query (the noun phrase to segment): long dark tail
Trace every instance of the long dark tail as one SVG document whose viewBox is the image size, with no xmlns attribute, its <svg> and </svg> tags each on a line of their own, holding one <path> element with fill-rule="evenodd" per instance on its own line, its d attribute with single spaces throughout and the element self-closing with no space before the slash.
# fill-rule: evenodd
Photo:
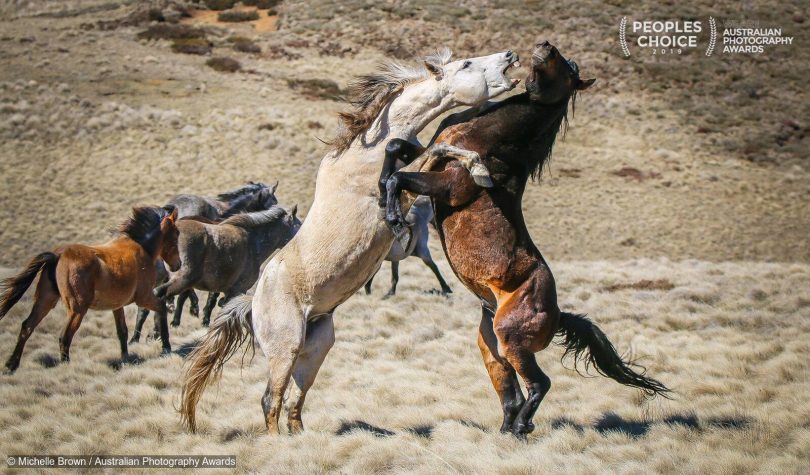
<svg viewBox="0 0 810 475">
<path fill-rule="evenodd" d="M 251 318 L 251 310 L 252 296 L 246 295 L 232 299 L 222 310 L 218 318 L 213 322 L 204 338 L 189 355 L 187 368 L 183 380 L 180 411 L 182 420 L 191 432 L 196 432 L 196 407 L 205 389 L 212 381 L 220 376 L 223 366 L 236 352 L 246 340 L 250 340 L 251 349 L 253 347 L 254 337 Z"/>
<path fill-rule="evenodd" d="M 631 361 L 624 361 L 607 337 L 596 324 L 583 315 L 561 312 L 560 325 L 557 335 L 565 338 L 561 343 L 565 348 L 564 356 L 573 355 L 575 366 L 579 362 L 584 362 L 586 372 L 589 366 L 593 365 L 599 374 L 610 378 L 624 385 L 636 387 L 640 389 L 649 397 L 660 395 L 667 398 L 670 391 L 664 384 L 652 378 L 644 376 L 644 369 Z M 635 371 L 634 367 L 641 368 L 640 372 Z"/>
<path fill-rule="evenodd" d="M 50 252 L 43 252 L 33 258 L 25 269 L 19 274 L 10 278 L 4 279 L 0 284 L 0 318 L 1 320 L 22 297 L 40 271 L 44 269 L 46 272 L 42 276 L 54 280 L 53 273 L 55 266 L 59 259 L 57 254 Z M 53 281 L 54 288 L 57 286 Z"/>
</svg>

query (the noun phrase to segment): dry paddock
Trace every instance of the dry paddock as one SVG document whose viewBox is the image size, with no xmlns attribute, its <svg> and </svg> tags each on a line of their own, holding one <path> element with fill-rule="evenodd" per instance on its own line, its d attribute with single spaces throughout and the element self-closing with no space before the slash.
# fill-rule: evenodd
<svg viewBox="0 0 810 475">
<path fill-rule="evenodd" d="M 554 263 L 563 308 L 587 313 L 599 323 L 620 350 L 631 350 L 650 371 L 675 390 L 675 399 L 645 401 L 639 393 L 600 377 L 583 378 L 560 363 L 561 350 L 554 346 L 537 357 L 552 379 L 552 388 L 535 419 L 537 428 L 526 444 L 498 433 L 500 411 L 474 343 L 479 315 L 475 299 L 452 278 L 455 294 L 448 300 L 426 292 L 433 281 L 429 271 L 416 260 L 403 263 L 399 296 L 381 301 L 387 282 L 387 264 L 376 281 L 373 296 L 357 295 L 336 312 L 337 340 L 308 399 L 304 414 L 306 433 L 296 436 L 266 436 L 259 402 L 268 372 L 260 353 L 240 371 L 238 360 L 228 364 L 221 382 L 207 391 L 200 405 L 200 433 L 185 433 L 176 410 L 184 351 L 202 335 L 198 320 L 189 315 L 172 335 L 176 354 L 161 359 L 156 341 L 132 346 L 141 362 L 120 366 L 111 313 L 90 312 L 75 339 L 70 364 L 58 364 L 58 337 L 65 315 L 60 308 L 48 317 L 31 339 L 17 374 L 0 376 L 1 453 L 102 454 L 234 454 L 238 472 L 319 473 L 606 473 L 806 473 L 810 442 L 810 373 L 808 369 L 810 317 L 810 266 L 802 264 L 675 262 L 663 259 L 652 260 Z M 32 303 L 28 295 L 0 324 L 0 350 L 5 358 L 13 347 L 19 324 Z M 661 279 L 659 290 L 649 290 L 643 281 Z M 135 309 L 126 309 L 131 329 Z"/>
</svg>

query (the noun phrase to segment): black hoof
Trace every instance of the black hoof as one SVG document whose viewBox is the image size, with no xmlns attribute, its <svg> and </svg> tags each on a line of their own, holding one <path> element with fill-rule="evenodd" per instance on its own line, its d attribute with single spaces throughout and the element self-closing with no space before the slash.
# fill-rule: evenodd
<svg viewBox="0 0 810 475">
<path fill-rule="evenodd" d="M 199 308 L 195 306 L 191 306 L 190 308 L 190 312 L 193 316 L 197 317 L 201 316 L 199 314 Z"/>
<path fill-rule="evenodd" d="M 19 365 L 19 363 L 15 364 L 7 364 L 3 372 L 4 375 L 11 375 L 15 372 Z"/>
<path fill-rule="evenodd" d="M 163 347 L 162 351 L 161 352 L 161 356 L 163 357 L 171 355 L 172 352 L 171 347 Z"/>
<path fill-rule="evenodd" d="M 172 327 L 178 327 L 180 325 L 180 321 L 178 320 L 172 320 L 170 324 L 171 324 Z"/>
<path fill-rule="evenodd" d="M 139 337 L 137 338 L 133 336 L 129 341 L 128 344 L 132 344 L 139 343 L 140 339 Z"/>
</svg>

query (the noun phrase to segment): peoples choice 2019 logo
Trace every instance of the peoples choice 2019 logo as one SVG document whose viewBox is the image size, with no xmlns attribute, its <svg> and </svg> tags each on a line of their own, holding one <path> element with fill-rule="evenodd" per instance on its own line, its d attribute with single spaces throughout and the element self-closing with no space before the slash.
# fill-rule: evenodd
<svg viewBox="0 0 810 475">
<path fill-rule="evenodd" d="M 713 17 L 708 18 L 709 34 L 708 45 L 699 46 L 701 34 L 704 30 L 704 23 L 699 20 L 634 20 L 628 23 L 627 17 L 623 17 L 620 21 L 619 39 L 622 51 L 626 57 L 631 57 L 631 48 L 650 52 L 651 55 L 679 55 L 690 49 L 706 48 L 705 53 L 708 57 L 712 54 L 715 47 L 717 36 L 717 26 L 716 21 Z"/>
<path fill-rule="evenodd" d="M 742 21 L 726 21 L 720 30 L 717 20 L 711 16 L 706 20 L 636 20 L 628 21 L 628 17 L 622 17 L 619 24 L 619 43 L 625 57 L 630 57 L 633 50 L 652 55 L 680 55 L 690 50 L 701 50 L 709 57 L 716 52 L 724 54 L 763 54 L 769 46 L 792 45 L 793 37 L 784 35 L 781 27 L 760 27 L 758 22 Z"/>
</svg>

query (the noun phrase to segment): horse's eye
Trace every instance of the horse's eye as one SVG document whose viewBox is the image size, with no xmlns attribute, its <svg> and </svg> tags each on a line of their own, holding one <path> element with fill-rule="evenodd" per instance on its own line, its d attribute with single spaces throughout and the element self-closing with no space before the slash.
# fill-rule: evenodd
<svg viewBox="0 0 810 475">
<path fill-rule="evenodd" d="M 466 69 L 472 64 L 471 61 L 465 61 L 461 69 Z"/>
</svg>

